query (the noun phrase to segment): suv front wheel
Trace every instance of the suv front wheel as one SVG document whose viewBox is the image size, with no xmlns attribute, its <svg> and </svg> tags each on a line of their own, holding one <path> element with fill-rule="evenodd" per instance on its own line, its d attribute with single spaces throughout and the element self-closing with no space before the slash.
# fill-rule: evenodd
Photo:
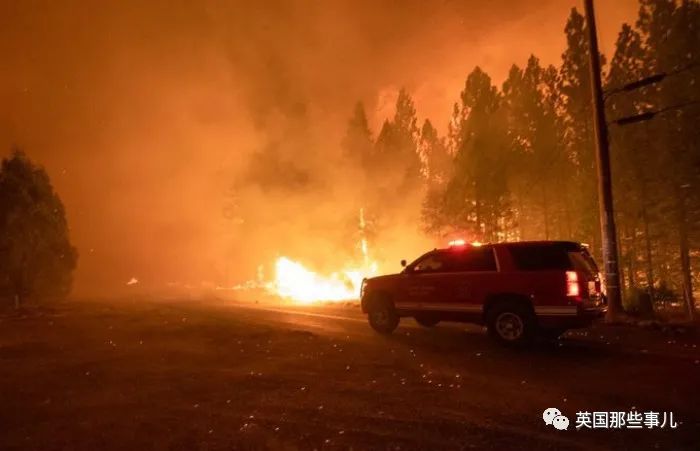
<svg viewBox="0 0 700 451">
<path fill-rule="evenodd" d="M 521 303 L 515 302 L 500 302 L 488 310 L 487 321 L 487 326 L 489 334 L 500 343 L 510 346 L 514 346 L 518 347 L 528 345 L 532 342 L 536 334 L 537 327 L 535 318 L 531 309 Z"/>
<path fill-rule="evenodd" d="M 398 326 L 400 319 L 392 304 L 385 300 L 379 300 L 370 304 L 368 311 L 368 320 L 371 327 L 376 331 L 383 334 L 391 334 Z"/>
</svg>

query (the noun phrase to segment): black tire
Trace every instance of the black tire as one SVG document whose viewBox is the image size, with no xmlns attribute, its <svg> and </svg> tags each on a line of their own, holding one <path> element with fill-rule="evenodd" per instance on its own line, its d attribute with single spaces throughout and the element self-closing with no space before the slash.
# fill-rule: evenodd
<svg viewBox="0 0 700 451">
<path fill-rule="evenodd" d="M 523 302 L 511 301 L 500 301 L 489 309 L 487 315 L 487 327 L 490 336 L 501 344 L 513 347 L 524 347 L 532 344 L 537 332 L 537 322 L 531 307 Z"/>
<path fill-rule="evenodd" d="M 431 328 L 437 325 L 440 321 L 439 316 L 432 314 L 419 314 L 414 317 L 417 323 L 422 326 L 427 328 Z"/>
<path fill-rule="evenodd" d="M 371 327 L 376 331 L 382 334 L 391 334 L 398 326 L 400 319 L 392 303 L 389 301 L 382 299 L 377 299 L 376 301 L 372 302 L 368 305 L 368 320 Z"/>
</svg>

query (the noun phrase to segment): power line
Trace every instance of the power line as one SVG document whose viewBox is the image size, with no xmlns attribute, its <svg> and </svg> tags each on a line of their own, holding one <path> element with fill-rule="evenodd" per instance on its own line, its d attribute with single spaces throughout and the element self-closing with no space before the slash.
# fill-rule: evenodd
<svg viewBox="0 0 700 451">
<path fill-rule="evenodd" d="M 606 99 L 616 94 L 636 90 L 649 85 L 659 83 L 669 77 L 677 75 L 692 69 L 700 65 L 700 61 L 695 61 L 672 71 L 659 73 L 636 81 L 631 82 L 617 88 L 615 88 L 605 92 L 605 97 Z"/>
<path fill-rule="evenodd" d="M 630 116 L 625 117 L 611 121 L 611 124 L 616 124 L 622 126 L 629 125 L 635 123 L 651 120 L 658 115 L 672 110 L 676 110 L 688 107 L 693 105 L 700 104 L 700 100 L 695 100 L 665 107 L 655 111 L 649 111 Z"/>
</svg>

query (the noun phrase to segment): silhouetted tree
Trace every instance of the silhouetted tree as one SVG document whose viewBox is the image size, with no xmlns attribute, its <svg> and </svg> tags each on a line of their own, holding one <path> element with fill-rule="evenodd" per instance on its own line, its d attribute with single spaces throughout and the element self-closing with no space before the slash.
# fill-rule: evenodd
<svg viewBox="0 0 700 451">
<path fill-rule="evenodd" d="M 444 196 L 447 183 L 452 178 L 454 166 L 452 156 L 448 150 L 448 145 L 445 139 L 440 138 L 437 131 L 429 120 L 426 120 L 421 130 L 419 148 L 419 152 L 423 158 L 426 182 L 426 191 L 421 212 L 424 230 L 431 235 L 442 238 L 450 233 L 449 220 L 444 214 L 443 207 Z"/>
<path fill-rule="evenodd" d="M 373 148 L 373 144 L 372 137 L 363 103 L 359 101 L 355 107 L 351 118 L 348 123 L 345 135 L 341 144 L 345 159 L 364 169 L 370 164 Z"/>
<path fill-rule="evenodd" d="M 445 136 L 442 140 L 429 120 L 422 127 L 417 147 L 427 188 L 421 211 L 424 229 L 432 235 L 443 237 L 456 232 L 466 232 L 468 237 L 492 241 L 508 239 L 567 239 L 590 243 L 592 252 L 600 257 L 601 244 L 592 117 L 588 44 L 585 18 L 573 8 L 564 29 L 567 43 L 560 66 L 542 67 L 538 59 L 532 55 L 523 68 L 513 65 L 500 92 L 479 67 L 469 74 L 459 102 L 454 104 Z M 700 273 L 693 270 L 700 255 L 700 151 L 700 108 L 697 88 L 700 84 L 700 3 L 696 0 L 640 0 L 640 12 L 635 27 L 624 24 L 618 37 L 615 54 L 606 75 L 608 121 L 649 111 L 658 112 L 649 121 L 610 127 L 610 137 L 616 216 L 619 225 L 621 265 L 624 287 L 639 301 L 635 308 L 652 312 L 649 303 L 663 286 L 683 294 L 689 314 L 694 315 L 693 285 Z M 408 174 L 407 167 L 418 167 L 413 153 L 404 149 L 416 149 L 415 109 L 409 96 L 402 90 L 394 119 L 385 122 L 375 145 L 375 157 L 384 173 Z M 617 88 L 657 73 L 668 73 L 664 80 L 636 90 L 611 93 Z"/>
<path fill-rule="evenodd" d="M 514 65 L 503 87 L 508 139 L 513 163 L 517 170 L 511 172 L 511 190 L 517 206 L 518 222 L 521 238 L 542 239 L 550 239 L 557 235 L 554 227 L 566 221 L 562 211 L 566 209 L 567 180 L 566 173 L 573 174 L 562 143 L 563 132 L 558 112 L 560 100 L 558 93 L 553 85 L 556 81 L 556 69 L 552 67 L 546 69 L 541 67 L 537 58 L 531 55 L 524 71 Z"/>
<path fill-rule="evenodd" d="M 585 19 L 574 7 L 569 17 L 565 29 L 567 48 L 562 56 L 561 81 L 560 90 L 564 99 L 563 106 L 566 145 L 569 156 L 574 163 L 577 190 L 571 200 L 577 205 L 577 223 L 573 230 L 574 238 L 591 242 L 593 252 L 599 255 L 601 245 L 598 208 L 592 114 L 592 98 L 590 86 L 589 52 Z M 606 64 L 603 57 L 601 63 Z"/>
<path fill-rule="evenodd" d="M 77 251 L 71 244 L 63 205 L 53 189 L 48 176 L 44 169 L 35 165 L 19 149 L 14 149 L 10 157 L 3 159 L 0 171 L 0 281 L 4 294 L 14 298 L 15 306 L 19 306 L 27 297 L 44 298 L 65 296 L 69 293 L 72 281 L 72 273 L 77 263 Z"/>
<path fill-rule="evenodd" d="M 464 118 L 459 126 L 457 153 L 455 157 L 454 173 L 446 188 L 443 207 L 444 213 L 456 227 L 470 233 L 475 239 L 493 241 L 503 239 L 511 224 L 512 214 L 508 189 L 508 165 L 507 144 L 504 119 L 501 108 L 501 96 L 488 75 L 477 66 L 468 77 L 464 89 L 461 94 L 461 111 L 465 111 Z"/>
<path fill-rule="evenodd" d="M 651 200 L 652 195 L 653 171 L 646 124 L 640 124 L 623 127 L 613 127 L 610 134 L 611 155 L 614 177 L 614 196 L 619 235 L 622 280 L 626 293 L 626 302 L 630 307 L 640 301 L 653 299 L 653 269 L 652 242 L 650 218 L 653 214 Z M 616 50 L 611 63 L 607 81 L 608 89 L 613 90 L 633 81 L 644 78 L 644 51 L 639 33 L 628 25 L 624 24 L 616 42 Z M 610 96 L 607 103 L 609 119 L 634 115 L 641 111 L 644 96 L 639 91 Z M 648 296 L 640 296 L 638 275 L 640 259 L 644 261 L 646 285 Z M 650 312 L 653 306 L 647 305 L 641 309 Z"/>
<path fill-rule="evenodd" d="M 452 164 L 452 159 L 449 154 L 445 140 L 440 137 L 430 120 L 426 119 L 421 129 L 418 151 L 424 162 L 423 166 L 424 174 L 429 186 L 444 184 L 451 174 Z"/>
<path fill-rule="evenodd" d="M 395 113 L 393 119 L 385 121 L 376 140 L 372 166 L 376 183 L 381 186 L 383 191 L 392 192 L 404 192 L 415 189 L 421 186 L 421 163 L 418 151 L 418 143 L 419 133 L 415 107 L 413 101 L 405 89 L 401 89 L 398 96 Z"/>
<path fill-rule="evenodd" d="M 651 73 L 669 73 L 674 75 L 646 90 L 646 108 L 659 111 L 678 105 L 691 104 L 678 108 L 673 108 L 655 117 L 648 124 L 654 166 L 658 174 L 656 190 L 663 194 L 659 207 L 662 212 L 659 217 L 666 232 L 662 238 L 668 246 L 674 241 L 677 249 L 675 261 L 667 263 L 670 268 L 678 268 L 679 288 L 685 298 L 688 312 L 691 317 L 695 316 L 693 293 L 692 249 L 697 249 L 699 240 L 698 233 L 700 218 L 700 195 L 697 188 L 700 184 L 700 133 L 697 124 L 700 119 L 700 106 L 691 103 L 698 100 L 697 87 L 700 82 L 700 67 L 698 63 L 700 4 L 696 1 L 642 0 L 637 26 L 644 41 L 645 53 L 645 65 Z"/>
</svg>

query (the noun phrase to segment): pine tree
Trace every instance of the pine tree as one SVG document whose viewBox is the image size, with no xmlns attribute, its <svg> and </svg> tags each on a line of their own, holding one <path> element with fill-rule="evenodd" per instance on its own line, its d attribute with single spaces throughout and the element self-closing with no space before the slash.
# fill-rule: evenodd
<svg viewBox="0 0 700 451">
<path fill-rule="evenodd" d="M 421 180 L 421 163 L 418 151 L 418 145 L 419 133 L 417 122 L 416 110 L 413 101 L 405 89 L 401 89 L 396 104 L 396 110 L 392 124 L 394 130 L 399 158 L 404 162 L 404 188 L 415 188 L 420 186 Z"/>
<path fill-rule="evenodd" d="M 700 214 L 700 199 L 696 188 L 700 182 L 699 150 L 697 123 L 700 118 L 700 109 L 697 104 L 673 109 L 655 117 L 648 125 L 654 139 L 650 143 L 654 148 L 655 166 L 660 175 L 660 191 L 664 192 L 666 201 L 661 206 L 666 227 L 675 232 L 666 236 L 676 241 L 680 284 L 679 288 L 685 298 L 688 313 L 691 317 L 695 316 L 692 273 L 691 248 L 697 248 L 697 219 Z M 697 86 L 700 81 L 700 69 L 697 65 L 697 51 L 700 40 L 698 25 L 700 18 L 700 5 L 694 1 L 685 0 L 678 3 L 671 0 L 642 0 L 639 19 L 637 25 L 644 39 L 646 48 L 645 63 L 653 73 L 663 72 L 676 74 L 646 91 L 651 109 L 660 110 L 697 100 Z"/>
<path fill-rule="evenodd" d="M 542 129 L 545 137 L 542 142 L 547 143 L 545 152 L 549 155 L 545 160 L 547 167 L 550 183 L 549 188 L 552 193 L 550 200 L 552 212 L 552 232 L 557 239 L 569 239 L 573 236 L 572 227 L 573 206 L 572 198 L 577 189 L 571 176 L 575 172 L 573 163 L 567 153 L 565 142 L 566 135 L 565 118 L 559 113 L 563 110 L 564 98 L 560 90 L 560 73 L 556 67 L 550 65 L 542 70 L 541 77 L 541 90 L 543 114 L 541 118 L 543 124 Z"/>
<path fill-rule="evenodd" d="M 341 144 L 345 159 L 361 168 L 366 169 L 371 159 L 373 147 L 372 137 L 363 103 L 359 101 L 355 106 L 352 116 L 348 123 L 345 135 Z"/>
<path fill-rule="evenodd" d="M 520 238 L 529 239 L 550 239 L 557 235 L 567 236 L 561 230 L 561 224 L 565 222 L 565 216 L 562 212 L 566 207 L 566 172 L 569 171 L 568 162 L 561 144 L 562 132 L 558 115 L 559 97 L 555 90 L 556 76 L 556 69 L 551 67 L 546 69 L 541 67 L 539 61 L 535 56 L 531 56 L 524 70 L 513 66 L 503 87 L 505 109 L 507 114 L 508 136 L 511 158 L 517 170 L 511 172 L 511 188 L 517 208 Z"/>
<path fill-rule="evenodd" d="M 610 134 L 612 169 L 615 176 L 613 182 L 616 218 L 620 235 L 621 271 L 623 286 L 628 293 L 625 297 L 628 305 L 639 309 L 646 314 L 651 314 L 653 310 L 651 302 L 654 296 L 654 279 L 651 225 L 652 207 L 650 202 L 652 195 L 651 185 L 654 174 L 651 170 L 651 165 L 648 129 L 646 124 L 636 124 L 624 127 L 614 127 Z M 640 34 L 629 25 L 624 24 L 617 40 L 616 51 L 611 63 L 607 81 L 608 89 L 613 90 L 633 81 L 644 78 L 644 51 Z M 641 111 L 644 97 L 638 92 L 630 92 L 623 95 L 612 95 L 607 102 L 609 118 L 619 118 L 633 115 Z M 637 265 L 639 260 L 643 260 L 647 296 L 640 296 L 637 289 L 639 269 Z"/>
<path fill-rule="evenodd" d="M 445 140 L 439 137 L 438 132 L 427 118 L 421 128 L 419 144 L 419 154 L 424 163 L 424 175 L 429 185 L 444 185 L 451 173 L 452 160 L 449 154 Z"/>
<path fill-rule="evenodd" d="M 383 188 L 393 193 L 412 191 L 422 186 L 422 167 L 418 151 L 418 142 L 419 134 L 415 107 L 413 101 L 405 89 L 401 89 L 397 100 L 395 114 L 391 121 L 385 120 L 376 142 L 372 164 L 375 177 L 382 179 L 378 182 Z"/>
<path fill-rule="evenodd" d="M 48 176 L 44 169 L 33 164 L 21 150 L 14 149 L 10 157 L 3 159 L 0 174 L 0 287 L 3 295 L 14 298 L 16 308 L 27 298 L 48 298 L 63 297 L 69 293 L 72 282 L 72 272 L 75 268 L 77 260 L 77 250 L 70 244 L 68 227 L 63 205 L 51 184 Z"/>
<path fill-rule="evenodd" d="M 421 211 L 424 230 L 429 234 L 439 238 L 445 238 L 451 231 L 448 220 L 443 211 L 442 206 L 446 184 L 452 175 L 453 165 L 453 159 L 448 150 L 446 140 L 440 138 L 437 131 L 429 120 L 426 120 L 421 129 L 419 145 L 419 152 L 424 162 L 426 185 L 426 192 Z"/>
<path fill-rule="evenodd" d="M 562 56 L 562 63 L 560 81 L 560 90 L 564 99 L 563 107 L 564 111 L 565 140 L 569 157 L 574 163 L 578 197 L 571 200 L 578 206 L 578 223 L 574 230 L 574 238 L 581 241 L 592 242 L 594 253 L 599 252 L 601 245 L 596 184 L 595 160 L 593 134 L 589 61 L 589 50 L 584 17 L 574 8 L 571 12 L 565 28 L 567 48 Z M 605 60 L 601 57 L 601 64 L 605 65 Z"/>
<path fill-rule="evenodd" d="M 516 65 L 512 65 L 508 76 L 503 85 L 503 100 L 502 105 L 506 115 L 507 141 L 509 148 L 510 158 L 513 165 L 517 170 L 512 173 L 509 182 L 509 187 L 513 194 L 518 226 L 518 239 L 525 239 L 533 236 L 532 230 L 536 230 L 535 224 L 537 216 L 534 212 L 530 186 L 535 178 L 531 162 L 532 141 L 531 132 L 532 124 L 526 112 L 525 85 L 523 77 L 523 70 Z"/>
<path fill-rule="evenodd" d="M 448 124 L 448 131 L 446 139 L 446 146 L 449 154 L 454 157 L 456 154 L 461 144 L 461 137 L 460 135 L 464 120 L 464 112 L 460 107 L 459 103 L 454 103 L 453 108 L 452 115 Z"/>
<path fill-rule="evenodd" d="M 444 209 L 453 224 L 479 240 L 494 241 L 504 239 L 512 223 L 512 214 L 508 189 L 508 168 L 507 141 L 505 137 L 504 116 L 500 107 L 501 96 L 488 75 L 478 67 L 468 77 L 464 89 L 461 94 L 461 110 L 467 112 L 459 133 L 460 145 L 455 158 L 455 173 L 446 188 Z"/>
</svg>

